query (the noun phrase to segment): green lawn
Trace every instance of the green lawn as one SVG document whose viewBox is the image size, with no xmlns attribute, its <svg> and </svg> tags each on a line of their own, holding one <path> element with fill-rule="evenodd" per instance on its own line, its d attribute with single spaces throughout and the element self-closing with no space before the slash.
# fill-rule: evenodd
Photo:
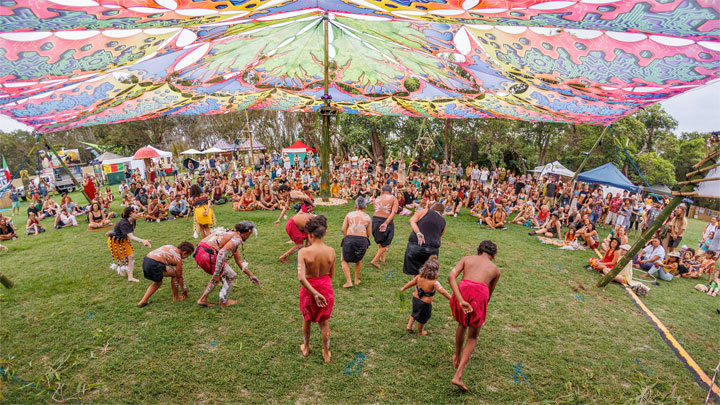
<svg viewBox="0 0 720 405">
<path fill-rule="evenodd" d="M 0 360 L 6 375 L 0 382 L 0 392 L 9 403 L 61 400 L 108 403 L 127 402 L 308 402 L 353 403 L 383 402 L 462 403 L 549 402 L 606 403 L 637 402 L 642 394 L 651 401 L 700 403 L 706 395 L 618 285 L 599 290 L 592 286 L 598 277 L 582 269 L 591 252 L 567 252 L 545 246 L 526 234 L 527 228 L 513 225 L 506 232 L 481 229 L 467 214 L 449 220 L 441 251 L 441 281 L 447 288 L 446 275 L 461 256 L 473 253 L 479 241 L 489 238 L 499 244 L 497 262 L 502 272 L 477 349 L 464 378 L 472 393 L 462 394 L 449 384 L 453 371 L 450 359 L 455 327 L 446 298 L 438 295 L 426 338 L 408 334 L 404 328 L 410 311 L 409 296 L 403 306 L 394 293 L 409 279 L 402 274 L 402 257 L 409 232 L 408 217 L 396 218 L 396 237 L 383 270 L 365 267 L 360 287 L 344 291 L 339 261 L 334 282 L 336 303 L 331 325 L 332 364 L 323 364 L 319 349 L 319 331 L 313 330 L 311 357 L 300 357 L 301 317 L 297 301 L 299 287 L 295 263 L 281 264 L 276 258 L 289 247 L 283 226 L 273 227 L 277 212 L 233 213 L 228 205 L 216 209 L 219 224 L 227 226 L 246 218 L 256 222 L 260 236 L 247 241 L 247 258 L 262 284 L 258 288 L 240 274 L 231 295 L 240 303 L 231 309 L 200 308 L 194 304 L 209 279 L 190 258 L 186 262 L 186 279 L 192 299 L 172 304 L 167 283 L 156 294 L 147 308 L 135 307 L 150 282 L 129 283 L 109 269 L 110 258 L 103 232 L 85 232 L 85 219 L 78 228 L 59 230 L 6 243 L 12 251 L 0 256 L 0 268 L 18 287 L 1 291 Z M 693 291 L 695 281 L 681 280 L 653 288 L 645 302 L 666 324 L 707 372 L 718 362 L 719 300 Z M 154 246 L 191 240 L 191 222 L 139 223 L 135 234 L 152 240 Z M 328 216 L 330 226 L 326 241 L 339 252 L 341 221 L 349 206 L 317 209 Z M 704 224 L 693 220 L 686 241 L 693 247 Z M 357 353 L 365 355 L 361 368 L 350 367 Z M 135 245 L 138 262 L 149 249 Z M 137 263 L 135 275 L 143 275 Z M 217 291 L 210 300 L 217 302 Z"/>
</svg>

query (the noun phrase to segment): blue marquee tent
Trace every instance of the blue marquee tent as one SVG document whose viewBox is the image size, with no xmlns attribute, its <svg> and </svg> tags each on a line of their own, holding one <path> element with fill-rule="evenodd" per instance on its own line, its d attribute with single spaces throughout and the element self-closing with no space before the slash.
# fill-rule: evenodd
<svg viewBox="0 0 720 405">
<path fill-rule="evenodd" d="M 633 184 L 624 174 L 611 163 L 606 164 L 579 174 L 577 180 L 595 184 L 607 185 L 634 192 L 638 192 L 638 187 Z"/>
</svg>

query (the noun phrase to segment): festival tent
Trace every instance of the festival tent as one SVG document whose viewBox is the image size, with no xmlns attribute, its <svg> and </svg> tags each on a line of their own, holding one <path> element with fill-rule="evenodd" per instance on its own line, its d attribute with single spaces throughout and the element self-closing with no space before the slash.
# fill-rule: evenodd
<svg viewBox="0 0 720 405">
<path fill-rule="evenodd" d="M 659 195 L 668 196 L 672 195 L 672 191 L 667 185 L 663 184 L 658 184 L 649 187 L 645 186 L 640 186 L 640 190 L 643 192 L 647 192 L 647 193 Z"/>
<path fill-rule="evenodd" d="M 555 175 L 567 177 L 574 177 L 574 172 L 568 169 L 562 165 L 559 161 L 556 161 L 551 163 L 546 164 L 542 169 L 540 173 L 541 176 Z"/>
<path fill-rule="evenodd" d="M 302 141 L 299 140 L 287 148 L 283 148 L 282 151 L 283 154 L 287 154 L 289 158 L 292 165 L 294 165 L 294 160 L 295 156 L 298 156 L 300 162 L 304 162 L 308 152 L 315 152 L 315 150 L 304 144 Z"/>
<path fill-rule="evenodd" d="M 249 138 L 244 140 L 237 145 L 237 150 L 243 151 L 247 151 L 250 150 L 251 146 Z M 266 150 L 266 146 L 260 142 L 253 139 L 252 144 L 252 150 L 255 151 L 261 151 Z"/>
<path fill-rule="evenodd" d="M 647 106 L 706 84 L 720 75 L 720 31 L 717 26 L 718 4 L 714 1 L 629 0 L 620 2 L 524 0 L 520 1 L 294 0 L 280 1 L 176 0 L 5 1 L 0 18 L 0 71 L 0 111 L 43 133 L 96 125 L 174 115 L 218 114 L 247 109 L 267 109 L 298 112 L 316 112 L 328 103 L 340 111 L 365 115 L 399 115 L 440 118 L 508 118 L 527 121 L 606 125 Z"/>
<path fill-rule="evenodd" d="M 234 145 L 223 139 L 220 139 L 214 144 L 212 148 L 219 149 L 225 152 L 231 152 L 235 149 Z"/>
<path fill-rule="evenodd" d="M 637 192 L 638 188 L 618 169 L 611 163 L 606 164 L 582 173 L 577 176 L 577 180 L 589 183 L 596 184 L 605 185 L 633 192 Z"/>
<path fill-rule="evenodd" d="M 211 147 L 201 152 L 204 154 L 214 154 L 226 152 L 224 150 L 216 147 Z"/>
<path fill-rule="evenodd" d="M 105 152 L 95 158 L 95 160 L 100 161 L 98 162 L 102 163 L 108 160 L 122 159 L 123 157 L 119 155 L 115 154 L 111 152 Z"/>
<path fill-rule="evenodd" d="M 186 150 L 180 153 L 180 154 L 187 155 L 202 154 L 202 152 L 198 150 L 192 148 L 187 150 Z"/>
</svg>

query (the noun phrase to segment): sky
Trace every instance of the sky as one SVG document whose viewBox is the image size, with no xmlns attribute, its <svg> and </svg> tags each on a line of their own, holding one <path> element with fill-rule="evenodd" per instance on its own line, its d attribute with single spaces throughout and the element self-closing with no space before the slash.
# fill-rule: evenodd
<svg viewBox="0 0 720 405">
<path fill-rule="evenodd" d="M 691 90 L 664 101 L 660 103 L 678 122 L 678 127 L 675 132 L 679 134 L 683 132 L 689 132 L 696 131 L 701 132 L 720 131 L 720 79 L 716 82 L 697 89 Z M 31 128 L 22 124 L 7 116 L 0 114 L 0 131 L 9 132 L 18 129 L 33 130 Z"/>
</svg>

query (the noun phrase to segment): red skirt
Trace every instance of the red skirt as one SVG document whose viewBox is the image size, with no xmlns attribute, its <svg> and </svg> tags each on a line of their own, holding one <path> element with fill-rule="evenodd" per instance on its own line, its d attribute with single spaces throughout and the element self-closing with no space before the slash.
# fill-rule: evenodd
<svg viewBox="0 0 720 405">
<path fill-rule="evenodd" d="M 450 305 L 453 316 L 460 325 L 465 326 L 479 327 L 486 321 L 486 314 L 489 297 L 489 290 L 487 284 L 463 279 L 458 286 L 463 299 L 472 306 L 473 311 L 467 314 L 465 314 L 455 295 L 450 298 Z"/>
<path fill-rule="evenodd" d="M 335 299 L 330 276 L 327 275 L 319 277 L 306 279 L 314 289 L 324 296 L 328 304 L 323 308 L 317 306 L 314 296 L 308 290 L 303 287 L 300 288 L 299 303 L 300 310 L 303 315 L 305 321 L 314 322 L 320 322 L 328 320 L 331 316 Z"/>
</svg>

